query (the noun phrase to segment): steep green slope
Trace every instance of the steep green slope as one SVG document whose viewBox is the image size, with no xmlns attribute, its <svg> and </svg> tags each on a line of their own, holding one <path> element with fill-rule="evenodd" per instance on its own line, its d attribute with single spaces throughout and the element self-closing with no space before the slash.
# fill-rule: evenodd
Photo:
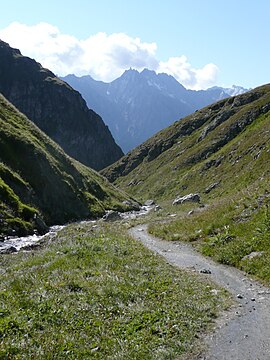
<svg viewBox="0 0 270 360">
<path fill-rule="evenodd" d="M 43 131 L 63 148 L 66 153 L 82 163 L 95 169 L 99 170 L 119 159 L 123 154 L 122 150 L 115 142 L 108 128 L 104 123 L 101 117 L 87 107 L 85 102 L 80 94 L 63 81 L 59 79 L 50 71 L 44 68 L 34 60 L 22 55 L 19 50 L 12 48 L 6 43 L 0 40 L 0 92 L 13 104 Z"/>
<path fill-rule="evenodd" d="M 265 85 L 243 95 L 221 101 L 199 111 L 159 133 L 104 172 L 109 178 L 114 179 L 120 175 L 116 183 L 140 199 L 153 198 L 160 202 L 162 209 L 153 216 L 158 221 L 150 226 L 150 232 L 166 239 L 192 241 L 204 254 L 212 256 L 217 260 L 243 269 L 270 283 L 270 155 L 270 85 Z M 194 193 L 200 194 L 200 202 L 173 205 L 174 198 Z M 173 217 L 168 217 L 168 213 L 174 213 Z"/>
<path fill-rule="evenodd" d="M 207 188 L 217 182 L 215 189 L 207 194 L 205 198 L 219 196 L 227 191 L 239 191 L 261 177 L 269 175 L 269 167 L 266 162 L 270 159 L 269 149 L 270 127 L 269 119 L 270 101 L 270 85 L 265 85 L 245 94 L 236 97 L 223 100 L 196 112 L 159 133 L 102 172 L 111 181 L 115 181 L 131 193 L 143 198 L 152 197 L 159 199 L 165 199 L 172 198 L 178 194 L 197 191 L 204 193 Z"/>
<path fill-rule="evenodd" d="M 69 157 L 65 154 L 63 150 L 44 134 L 30 121 L 8 102 L 4 97 L 0 96 L 0 224 L 0 233 L 7 233 L 12 229 L 19 233 L 27 233 L 40 225 L 40 231 L 43 226 L 37 215 L 39 211 L 48 224 L 58 224 L 78 219 L 101 216 L 106 209 L 116 209 L 123 210 L 128 207 L 123 201 L 128 200 L 127 196 L 108 183 L 108 181 L 95 172 Z"/>
</svg>

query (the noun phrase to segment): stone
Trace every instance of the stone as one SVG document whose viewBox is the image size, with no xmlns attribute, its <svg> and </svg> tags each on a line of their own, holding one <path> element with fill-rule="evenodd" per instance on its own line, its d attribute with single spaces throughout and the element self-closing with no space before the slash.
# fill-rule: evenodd
<svg viewBox="0 0 270 360">
<path fill-rule="evenodd" d="M 204 192 L 206 193 L 204 194 L 208 194 L 209 193 L 219 185 L 219 182 L 216 182 L 212 184 L 207 187 Z"/>
<path fill-rule="evenodd" d="M 251 260 L 257 257 L 259 257 L 263 256 L 265 252 L 263 251 L 255 251 L 253 252 L 252 252 L 249 254 L 245 256 L 240 260 L 244 261 L 247 260 Z"/>
<path fill-rule="evenodd" d="M 25 251 L 30 251 L 36 249 L 40 247 L 40 244 L 38 243 L 31 243 L 33 244 L 29 244 L 24 246 L 19 249 Z"/>
<path fill-rule="evenodd" d="M 120 213 L 116 211 L 111 210 L 109 211 L 103 216 L 103 220 L 106 221 L 115 221 L 120 220 L 122 219 Z"/>
<path fill-rule="evenodd" d="M 200 201 L 200 195 L 197 193 L 194 194 L 192 193 L 189 194 L 182 197 L 178 197 L 173 201 L 173 205 L 176 205 L 181 204 L 187 202 L 194 202 L 199 203 Z"/>
<path fill-rule="evenodd" d="M 140 204 L 135 202 L 133 202 L 130 200 L 124 200 L 122 203 L 127 206 L 130 210 L 133 209 L 131 210 L 139 211 L 140 209 Z"/>
<path fill-rule="evenodd" d="M 200 273 L 207 274 L 211 274 L 211 270 L 209 269 L 202 269 L 201 268 Z"/>
<path fill-rule="evenodd" d="M 17 249 L 13 246 L 7 246 L 7 247 L 0 249 L 0 254 L 9 254 L 17 252 Z"/>
<path fill-rule="evenodd" d="M 49 230 L 49 228 L 46 224 L 42 218 L 39 214 L 35 214 L 33 220 L 34 222 L 38 233 L 43 235 L 46 234 Z"/>
<path fill-rule="evenodd" d="M 144 205 L 147 206 L 151 206 L 155 205 L 155 201 L 150 199 L 146 201 L 145 201 Z"/>
</svg>

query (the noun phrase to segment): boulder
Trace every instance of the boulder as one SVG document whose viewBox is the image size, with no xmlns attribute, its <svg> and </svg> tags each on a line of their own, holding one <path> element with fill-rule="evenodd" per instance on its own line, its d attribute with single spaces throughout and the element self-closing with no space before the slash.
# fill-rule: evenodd
<svg viewBox="0 0 270 360">
<path fill-rule="evenodd" d="M 17 252 L 17 249 L 13 246 L 8 246 L 0 249 L 0 254 L 9 254 Z"/>
<path fill-rule="evenodd" d="M 122 218 L 119 212 L 111 210 L 109 211 L 103 216 L 103 220 L 106 221 L 114 221 L 121 220 Z"/>
<path fill-rule="evenodd" d="M 155 205 L 155 201 L 150 199 L 146 201 L 145 201 L 144 205 L 147 206 L 154 206 Z"/>
<path fill-rule="evenodd" d="M 138 211 L 140 210 L 140 204 L 134 201 L 128 200 L 124 200 L 122 203 L 127 206 L 129 210 L 133 210 Z"/>
<path fill-rule="evenodd" d="M 208 194 L 209 193 L 219 185 L 219 182 L 216 182 L 208 186 L 205 190 L 205 194 Z"/>
<path fill-rule="evenodd" d="M 182 197 L 178 197 L 173 201 L 173 205 L 176 205 L 181 204 L 187 202 L 194 202 L 199 203 L 200 201 L 200 195 L 198 193 L 192 194 L 193 193 L 186 195 Z"/>
<path fill-rule="evenodd" d="M 38 243 L 31 243 L 33 244 L 29 244 L 24 246 L 19 249 L 25 251 L 30 251 L 36 249 L 40 247 L 40 244 Z"/>
<path fill-rule="evenodd" d="M 49 228 L 46 224 L 42 218 L 39 214 L 35 214 L 33 220 L 38 233 L 42 235 L 46 234 L 49 230 Z"/>
</svg>

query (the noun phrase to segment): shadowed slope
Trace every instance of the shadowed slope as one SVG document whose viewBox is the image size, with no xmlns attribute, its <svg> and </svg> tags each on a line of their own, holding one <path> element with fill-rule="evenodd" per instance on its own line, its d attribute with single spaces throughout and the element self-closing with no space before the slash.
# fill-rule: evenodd
<svg viewBox="0 0 270 360">
<path fill-rule="evenodd" d="M 22 219 L 28 223 L 26 229 L 34 226 L 34 215 L 38 210 L 25 207 L 26 203 L 39 210 L 48 224 L 62 223 L 73 220 L 101 216 L 107 208 L 123 210 L 128 206 L 123 204 L 123 200 L 128 200 L 127 196 L 109 184 L 107 180 L 94 171 L 67 156 L 62 149 L 38 129 L 35 125 L 19 112 L 1 96 L 0 101 L 0 186 L 1 212 L 0 233 L 10 228 L 9 223 L 15 218 Z"/>
<path fill-rule="evenodd" d="M 122 150 L 116 144 L 108 128 L 97 114 L 93 111 L 88 109 L 85 102 L 79 93 L 73 89 L 63 81 L 58 79 L 53 73 L 43 67 L 34 60 L 21 55 L 20 51 L 12 48 L 6 43 L 0 40 L 0 92 L 12 103 L 41 129 L 62 147 L 66 153 L 87 165 L 98 170 L 112 163 L 120 158 L 123 154 Z"/>
</svg>

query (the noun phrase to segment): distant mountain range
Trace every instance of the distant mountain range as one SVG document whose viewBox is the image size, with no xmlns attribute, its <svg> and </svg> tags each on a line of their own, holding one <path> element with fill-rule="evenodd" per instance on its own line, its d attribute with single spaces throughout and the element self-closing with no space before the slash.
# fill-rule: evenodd
<svg viewBox="0 0 270 360">
<path fill-rule="evenodd" d="M 87 103 L 88 107 L 92 109 L 102 116 L 103 120 L 109 127 L 116 141 L 125 153 L 143 142 L 160 130 L 170 125 L 175 121 L 205 106 L 227 97 L 244 93 L 248 90 L 235 85 L 231 88 L 213 87 L 207 90 L 202 90 L 198 91 L 188 90 L 173 77 L 164 73 L 158 74 L 153 71 L 145 69 L 140 73 L 135 70 L 131 69 L 124 72 L 122 76 L 110 83 L 95 80 L 90 76 L 86 76 L 78 77 L 74 75 L 69 75 L 61 79 L 66 82 L 81 93 Z"/>
<path fill-rule="evenodd" d="M 58 78 L 50 71 L 44 68 L 34 60 L 22 55 L 19 50 L 12 48 L 6 43 L 0 40 L 0 92 L 14 105 L 39 127 L 42 130 L 62 147 L 68 155 L 93 168 L 99 170 L 118 160 L 123 154 L 122 150 L 115 142 L 108 128 L 104 123 L 100 116 L 88 108 L 81 95 L 67 84 Z"/>
</svg>

